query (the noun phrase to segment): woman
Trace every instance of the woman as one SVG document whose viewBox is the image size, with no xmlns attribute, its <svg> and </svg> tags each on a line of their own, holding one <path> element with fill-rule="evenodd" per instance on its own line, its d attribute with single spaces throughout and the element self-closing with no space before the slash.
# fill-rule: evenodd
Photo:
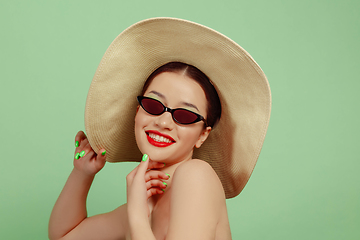
<svg viewBox="0 0 360 240">
<path fill-rule="evenodd" d="M 143 21 L 132 26 L 119 35 L 110 46 L 104 56 L 96 73 L 88 94 L 85 118 L 88 139 L 82 131 L 75 138 L 77 147 L 74 162 L 74 168 L 54 208 L 50 219 L 49 230 L 49 239 L 231 239 L 225 199 L 238 195 L 248 180 L 258 157 L 268 124 L 270 109 L 270 92 L 266 78 L 259 67 L 241 47 L 224 36 L 201 25 L 178 19 L 158 18 Z M 140 151 L 143 155 L 141 163 L 127 176 L 127 203 L 109 213 L 87 218 L 86 211 L 86 197 L 94 177 L 107 161 L 139 161 L 141 157 Z M 216 125 L 221 114 L 221 121 Z M 138 94 L 137 102 L 133 101 Z"/>
</svg>

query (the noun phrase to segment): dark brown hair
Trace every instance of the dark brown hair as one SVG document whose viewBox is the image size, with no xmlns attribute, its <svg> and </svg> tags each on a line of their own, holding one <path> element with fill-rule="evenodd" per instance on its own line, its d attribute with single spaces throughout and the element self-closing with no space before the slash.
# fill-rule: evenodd
<svg viewBox="0 0 360 240">
<path fill-rule="evenodd" d="M 161 73 L 166 72 L 173 72 L 177 73 L 180 72 L 184 72 L 185 76 L 186 76 L 192 79 L 200 85 L 204 91 L 207 101 L 207 114 L 206 121 L 207 125 L 213 128 L 219 120 L 221 116 L 221 105 L 219 97 L 215 88 L 208 77 L 201 71 L 197 68 L 191 65 L 180 62 L 170 62 L 164 65 L 163 65 L 155 70 L 148 78 L 144 84 L 141 95 L 143 95 L 154 78 Z"/>
</svg>

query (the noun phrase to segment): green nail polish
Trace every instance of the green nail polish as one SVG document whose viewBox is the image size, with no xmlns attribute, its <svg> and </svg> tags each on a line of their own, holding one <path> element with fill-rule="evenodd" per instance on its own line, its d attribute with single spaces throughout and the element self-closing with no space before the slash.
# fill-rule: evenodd
<svg viewBox="0 0 360 240">
<path fill-rule="evenodd" d="M 163 190 L 162 188 L 161 191 L 165 192 L 164 188 Z"/>
<path fill-rule="evenodd" d="M 163 182 L 163 184 L 167 187 L 168 186 L 167 183 Z"/>
<path fill-rule="evenodd" d="M 85 150 L 81 151 L 79 155 L 81 156 L 79 157 L 83 157 L 85 155 L 85 151 L 83 151 Z"/>
<path fill-rule="evenodd" d="M 170 180 L 170 175 L 166 173 L 166 174 L 169 178 Z"/>
<path fill-rule="evenodd" d="M 102 155 L 103 156 L 106 154 L 106 150 L 105 150 L 101 153 Z"/>
<path fill-rule="evenodd" d="M 146 154 L 144 154 L 142 158 L 142 161 L 146 161 L 148 159 L 148 155 Z"/>
<path fill-rule="evenodd" d="M 79 159 L 80 157 L 80 153 L 76 153 L 75 158 L 75 159 Z"/>
<path fill-rule="evenodd" d="M 79 147 L 79 141 L 76 141 L 75 143 L 75 147 Z"/>
</svg>

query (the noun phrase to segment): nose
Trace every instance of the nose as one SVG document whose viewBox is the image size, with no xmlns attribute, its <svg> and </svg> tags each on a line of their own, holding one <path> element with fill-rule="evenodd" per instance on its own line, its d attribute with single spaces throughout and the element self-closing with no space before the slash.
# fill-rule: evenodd
<svg viewBox="0 0 360 240">
<path fill-rule="evenodd" d="M 175 122 L 174 121 L 170 112 L 164 112 L 164 113 L 156 117 L 155 124 L 160 127 L 164 129 L 172 130 L 174 127 Z"/>
</svg>

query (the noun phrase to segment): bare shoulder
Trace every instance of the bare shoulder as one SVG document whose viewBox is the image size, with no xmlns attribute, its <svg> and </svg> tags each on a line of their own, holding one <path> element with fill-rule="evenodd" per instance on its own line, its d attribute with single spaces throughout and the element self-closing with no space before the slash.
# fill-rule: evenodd
<svg viewBox="0 0 360 240">
<path fill-rule="evenodd" d="M 167 239 L 213 239 L 224 231 L 222 229 L 223 222 L 228 222 L 226 214 L 226 207 L 225 196 L 222 185 L 216 173 L 213 169 L 207 162 L 197 159 L 193 159 L 179 165 L 175 171 L 171 187 L 170 214 L 169 228 L 168 232 Z M 230 229 L 227 227 L 227 233 Z"/>
<path fill-rule="evenodd" d="M 189 177 L 190 174 L 192 176 L 190 177 L 201 178 L 206 177 L 208 181 L 210 179 L 209 178 L 213 180 L 218 180 L 220 181 L 216 173 L 209 163 L 199 159 L 193 159 L 182 163 L 176 170 L 174 175 L 178 175 L 182 177 Z"/>
<path fill-rule="evenodd" d="M 224 191 L 221 182 L 216 173 L 209 163 L 199 159 L 193 159 L 179 165 L 174 174 L 173 186 L 176 187 L 176 185 L 184 185 L 188 191 L 195 190 L 199 193 L 207 195 L 223 197 L 225 198 Z"/>
</svg>

